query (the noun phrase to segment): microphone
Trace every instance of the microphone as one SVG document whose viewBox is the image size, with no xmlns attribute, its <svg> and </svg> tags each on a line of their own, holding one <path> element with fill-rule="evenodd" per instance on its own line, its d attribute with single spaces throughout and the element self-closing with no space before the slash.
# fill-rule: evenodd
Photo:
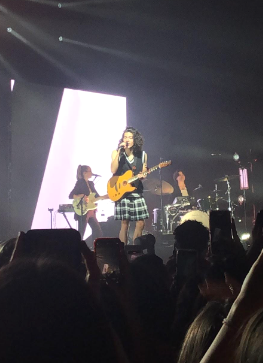
<svg viewBox="0 0 263 363">
<path fill-rule="evenodd" d="M 200 184 L 199 183 L 198 187 L 193 190 L 194 191 L 202 188 L 202 185 Z"/>
<path fill-rule="evenodd" d="M 126 147 L 127 149 L 129 145 L 127 141 L 126 143 Z"/>
<path fill-rule="evenodd" d="M 92 176 L 99 177 L 100 177 L 102 176 L 94 173 L 92 173 Z"/>
<path fill-rule="evenodd" d="M 118 149 L 119 150 L 124 151 L 125 147 L 122 145 L 123 146 L 119 146 Z"/>
</svg>

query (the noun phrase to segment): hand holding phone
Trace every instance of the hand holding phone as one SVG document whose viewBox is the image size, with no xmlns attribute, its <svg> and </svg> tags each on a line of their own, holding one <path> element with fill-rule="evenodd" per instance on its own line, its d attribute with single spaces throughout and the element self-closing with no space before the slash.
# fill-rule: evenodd
<svg viewBox="0 0 263 363">
<path fill-rule="evenodd" d="M 198 255 L 196 250 L 188 249 L 178 249 L 176 252 L 176 276 L 181 279 L 182 278 L 183 279 L 187 278 L 191 276 L 195 276 L 197 274 L 198 264 Z"/>
<path fill-rule="evenodd" d="M 260 210 L 257 214 L 254 227 L 252 233 L 253 238 L 253 242 L 260 242 L 262 240 L 263 232 L 263 210 Z"/>
<path fill-rule="evenodd" d="M 60 261 L 77 270 L 83 269 L 81 250 L 80 246 L 81 238 L 79 232 L 73 229 L 37 229 L 33 230 L 30 230 L 25 233 L 21 231 L 17 239 L 15 248 L 11 260 L 18 258 L 49 258 Z"/>
<path fill-rule="evenodd" d="M 227 244 L 231 242 L 232 237 L 231 214 L 229 210 L 211 210 L 209 220 L 210 225 L 211 245 L 212 255 L 219 255 L 224 254 L 224 252 L 227 248 Z"/>
<path fill-rule="evenodd" d="M 97 238 L 94 242 L 94 250 L 97 262 L 101 272 L 103 278 L 109 277 L 116 281 L 119 281 L 120 275 L 120 265 L 121 251 L 124 247 L 124 245 L 119 238 Z"/>
</svg>

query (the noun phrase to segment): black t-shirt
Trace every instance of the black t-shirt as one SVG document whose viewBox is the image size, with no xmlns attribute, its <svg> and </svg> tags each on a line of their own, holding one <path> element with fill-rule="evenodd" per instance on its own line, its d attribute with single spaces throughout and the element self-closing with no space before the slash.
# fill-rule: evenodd
<svg viewBox="0 0 263 363">
<path fill-rule="evenodd" d="M 76 183 L 72 191 L 71 191 L 69 195 L 69 199 L 73 199 L 73 195 L 85 194 L 87 197 L 90 193 L 90 189 L 95 194 L 95 198 L 99 197 L 99 195 L 95 188 L 94 183 L 93 181 L 89 181 L 89 184 L 90 188 L 89 190 L 89 188 L 85 180 L 86 179 L 79 179 Z"/>
<path fill-rule="evenodd" d="M 119 166 L 117 172 L 113 175 L 122 175 L 129 170 L 132 170 L 133 174 L 136 175 L 142 171 L 143 167 L 143 156 L 144 152 L 140 152 L 135 156 L 134 154 L 134 158 L 132 162 L 130 162 L 127 158 L 126 154 L 121 154 L 119 160 Z M 138 179 L 132 183 L 136 188 L 135 194 L 137 192 L 140 196 L 143 192 L 143 186 L 142 181 Z M 126 193 L 126 197 L 128 195 L 132 195 L 132 193 Z"/>
</svg>

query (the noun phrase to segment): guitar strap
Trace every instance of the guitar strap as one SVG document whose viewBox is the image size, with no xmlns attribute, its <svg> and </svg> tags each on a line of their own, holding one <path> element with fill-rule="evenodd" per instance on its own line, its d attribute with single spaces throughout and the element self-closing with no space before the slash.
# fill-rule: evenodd
<svg viewBox="0 0 263 363">
<path fill-rule="evenodd" d="M 87 180 L 87 185 L 90 193 L 91 195 L 92 191 L 90 187 L 89 182 Z"/>
<path fill-rule="evenodd" d="M 131 164 L 128 160 L 126 156 L 126 164 L 128 164 L 128 168 L 131 169 L 134 175 L 137 175 L 139 171 L 141 171 L 141 170 L 145 156 L 144 151 L 142 153 L 142 158 L 138 158 L 137 156 L 134 156 L 133 162 Z M 143 189 L 143 185 L 141 181 L 141 180 L 136 180 L 133 184 L 137 189 L 136 194 L 142 195 Z M 140 170 L 138 170 L 139 167 Z M 138 172 L 135 172 L 136 171 Z"/>
</svg>

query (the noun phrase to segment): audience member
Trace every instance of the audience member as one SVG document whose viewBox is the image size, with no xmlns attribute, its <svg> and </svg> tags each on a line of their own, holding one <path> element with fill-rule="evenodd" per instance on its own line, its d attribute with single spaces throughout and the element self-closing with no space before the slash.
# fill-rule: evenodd
<svg viewBox="0 0 263 363">
<path fill-rule="evenodd" d="M 195 319 L 189 328 L 186 334 L 180 354 L 179 358 L 178 363 L 199 363 L 204 354 L 211 344 L 222 325 L 223 320 L 226 316 L 229 310 L 230 306 L 229 304 L 226 305 L 222 303 L 214 301 L 211 301 L 205 306 Z"/>
<path fill-rule="evenodd" d="M 59 263 L 47 260 L 40 260 L 36 261 L 19 258 L 0 270 L 0 362 L 64 362 L 122 362 L 112 330 L 99 305 L 85 281 L 73 270 Z"/>
<path fill-rule="evenodd" d="M 137 257 L 129 262 L 124 251 L 120 251 L 120 276 L 119 283 L 106 279 L 102 285 L 101 275 L 94 253 L 89 250 L 85 242 L 78 241 L 78 255 L 81 253 L 89 274 L 87 282 L 77 269 L 73 270 L 64 263 L 56 261 L 50 256 L 29 259 L 27 255 L 25 234 L 21 233 L 16 242 L 15 238 L 0 244 L 0 360 L 4 362 L 103 362 L 144 363 L 175 362 L 178 356 L 178 363 L 222 363 L 243 363 L 248 362 L 255 363 L 261 361 L 261 342 L 263 335 L 263 295 L 261 287 L 263 274 L 263 255 L 261 251 L 263 244 L 263 214 L 259 213 L 254 227 L 252 245 L 247 257 L 232 223 L 233 239 L 219 246 L 219 254 L 209 248 L 209 231 L 198 221 L 186 221 L 174 230 L 175 244 L 174 254 L 165 267 L 162 260 L 154 254 L 155 237 L 150 234 L 136 238 L 134 246 L 127 246 L 126 253 L 133 252 Z M 180 274 L 178 251 L 183 252 L 181 256 L 187 256 L 187 250 L 191 250 L 188 255 L 196 258 L 192 260 L 193 265 L 187 265 L 190 260 L 181 260 L 189 267 Z M 226 313 L 232 301 L 234 301 L 226 319 Z M 171 288 L 171 276 L 175 283 Z M 248 274 L 248 269 L 254 261 L 253 265 Z"/>
</svg>

